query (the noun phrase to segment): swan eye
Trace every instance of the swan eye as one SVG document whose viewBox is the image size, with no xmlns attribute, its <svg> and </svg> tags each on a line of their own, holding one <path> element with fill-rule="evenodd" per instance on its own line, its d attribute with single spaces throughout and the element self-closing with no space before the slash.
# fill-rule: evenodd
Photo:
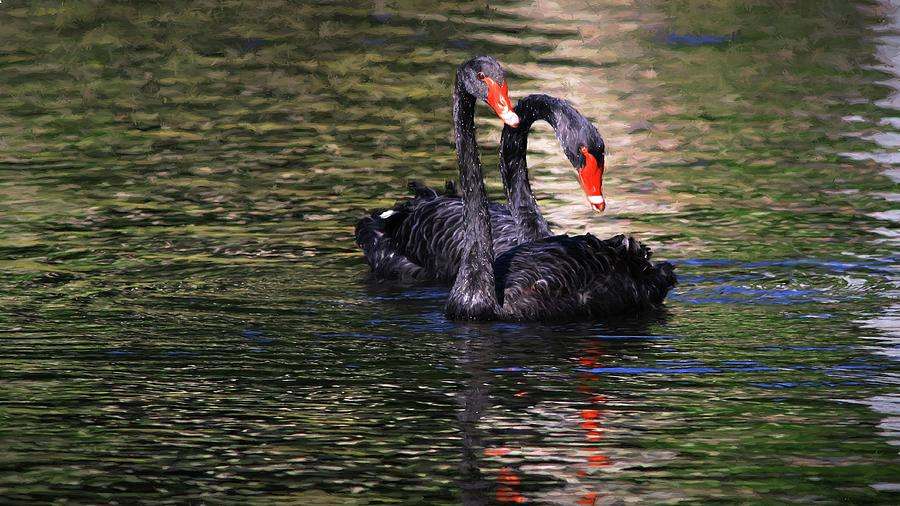
<svg viewBox="0 0 900 506">
<path fill-rule="evenodd" d="M 486 75 L 482 72 L 478 72 L 477 75 L 478 79 L 483 81 L 486 77 Z"/>
<path fill-rule="evenodd" d="M 580 148 L 580 152 L 584 155 L 586 155 L 588 154 L 588 150 L 586 146 L 581 146 Z"/>
</svg>

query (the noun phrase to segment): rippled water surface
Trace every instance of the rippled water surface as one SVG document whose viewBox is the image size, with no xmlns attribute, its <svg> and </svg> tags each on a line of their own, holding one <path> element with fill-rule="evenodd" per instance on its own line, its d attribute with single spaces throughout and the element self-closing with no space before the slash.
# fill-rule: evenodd
<svg viewBox="0 0 900 506">
<path fill-rule="evenodd" d="M 526 501 L 534 504 L 815 503 L 896 504 L 900 499 L 900 400 L 898 396 L 900 160 L 900 2 L 830 0 L 780 2 L 613 0 L 480 3 L 410 2 L 65 2 L 4 0 L 0 6 L 0 422 L 0 496 L 8 503 L 477 504 Z M 677 265 L 681 283 L 659 313 L 590 325 L 457 324 L 441 316 L 446 287 L 373 284 L 351 236 L 356 219 L 403 196 L 408 177 L 439 184 L 455 175 L 449 101 L 454 66 L 476 52 L 493 54 L 506 65 L 513 100 L 537 91 L 566 97 L 597 124 L 609 147 L 606 215 L 591 214 L 549 128 L 533 134 L 529 159 L 539 200 L 557 231 L 633 234 Z M 481 105 L 477 119 L 485 166 L 495 166 L 499 124 Z M 501 194 L 498 178 L 488 169 L 490 193 Z"/>
</svg>

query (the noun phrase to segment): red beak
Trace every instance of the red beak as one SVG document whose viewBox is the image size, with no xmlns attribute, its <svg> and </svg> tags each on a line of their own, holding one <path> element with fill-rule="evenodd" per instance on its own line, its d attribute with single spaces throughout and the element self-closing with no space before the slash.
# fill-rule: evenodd
<svg viewBox="0 0 900 506">
<path fill-rule="evenodd" d="M 502 87 L 490 78 L 486 77 L 482 80 L 487 86 L 488 90 L 487 103 L 495 112 L 505 124 L 513 128 L 517 127 L 519 123 L 519 118 L 511 108 L 511 102 L 508 95 L 508 87 L 506 82 L 503 83 Z"/>
<path fill-rule="evenodd" d="M 589 202 L 594 210 L 601 212 L 605 210 L 606 203 L 602 193 L 602 178 L 604 170 L 604 165 L 598 162 L 596 158 L 583 146 L 580 150 L 585 158 L 585 164 L 578 174 L 578 178 Z"/>
</svg>

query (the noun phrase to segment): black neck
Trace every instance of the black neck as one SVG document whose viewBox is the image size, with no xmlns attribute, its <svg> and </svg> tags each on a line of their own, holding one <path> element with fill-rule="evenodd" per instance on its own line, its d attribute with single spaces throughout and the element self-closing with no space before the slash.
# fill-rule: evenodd
<svg viewBox="0 0 900 506">
<path fill-rule="evenodd" d="M 518 102 L 515 111 L 521 120 L 518 128 L 504 127 L 501 140 L 500 153 L 500 171 L 504 184 L 508 201 L 508 207 L 516 224 L 518 244 L 528 243 L 552 235 L 549 226 L 539 210 L 530 186 L 526 156 L 528 135 L 534 123 L 539 120 L 544 120 L 552 126 L 560 139 L 562 134 L 558 117 L 559 110 L 570 106 L 557 98 L 545 95 L 530 95 Z"/>
<path fill-rule="evenodd" d="M 459 319 L 487 319 L 495 315 L 498 305 L 494 282 L 492 236 L 487 197 L 483 182 L 474 124 L 475 98 L 465 90 L 457 77 L 453 99 L 453 109 L 456 146 L 463 205 L 463 222 L 465 229 L 465 248 L 459 271 L 447 303 L 446 312 L 449 317 Z"/>
</svg>

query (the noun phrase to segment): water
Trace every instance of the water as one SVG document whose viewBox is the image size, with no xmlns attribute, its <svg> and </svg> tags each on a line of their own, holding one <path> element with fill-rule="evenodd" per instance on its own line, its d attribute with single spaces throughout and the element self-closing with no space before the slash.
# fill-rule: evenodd
<svg viewBox="0 0 900 506">
<path fill-rule="evenodd" d="M 0 4 L 0 320 L 3 343 L 0 391 L 0 495 L 9 503 L 137 503 L 474 504 L 527 501 L 535 504 L 704 503 L 897 503 L 900 488 L 898 370 L 897 134 L 898 5 L 894 2 L 799 1 L 779 6 L 745 5 L 734 1 L 472 3 L 180 3 L 8 2 Z M 539 91 L 569 98 L 601 128 L 610 150 L 605 187 L 610 206 L 602 218 L 590 212 L 549 128 L 533 135 L 529 159 L 540 203 L 557 231 L 634 234 L 678 266 L 681 283 L 659 313 L 589 325 L 457 324 L 441 317 L 445 287 L 373 285 L 352 239 L 354 220 L 405 195 L 407 177 L 438 184 L 455 174 L 449 116 L 450 83 L 457 62 L 482 51 L 505 62 L 513 99 Z M 485 166 L 496 166 L 497 120 L 482 106 L 477 119 Z M 500 196 L 498 177 L 490 175 L 489 192 Z"/>
</svg>

